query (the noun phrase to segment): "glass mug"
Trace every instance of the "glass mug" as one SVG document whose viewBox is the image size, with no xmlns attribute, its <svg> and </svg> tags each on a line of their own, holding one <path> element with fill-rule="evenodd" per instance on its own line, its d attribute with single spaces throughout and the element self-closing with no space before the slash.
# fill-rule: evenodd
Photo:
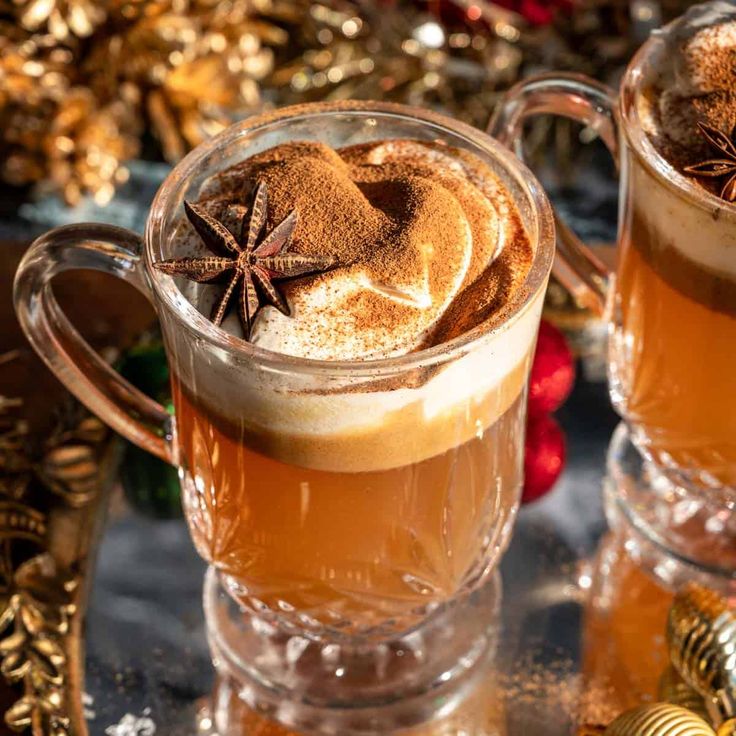
<svg viewBox="0 0 736 736">
<path fill-rule="evenodd" d="M 663 40 L 655 35 L 634 56 L 623 78 L 619 94 L 598 83 L 578 75 L 546 75 L 524 81 L 508 92 L 489 124 L 490 133 L 520 152 L 523 121 L 537 114 L 554 113 L 595 128 L 615 158 L 621 173 L 617 267 L 614 275 L 558 220 L 558 249 L 564 259 L 555 265 L 555 274 L 584 303 L 598 308 L 609 320 L 609 386 L 613 404 L 624 419 L 629 436 L 617 434 L 615 456 L 632 441 L 644 463 L 632 476 L 618 468 L 618 501 L 626 516 L 661 546 L 708 565 L 717 564 L 734 574 L 736 570 L 736 525 L 729 512 L 736 498 L 736 281 L 726 276 L 725 265 L 736 260 L 736 208 L 702 189 L 668 163 L 653 147 L 640 121 L 640 104 L 653 59 L 661 50 Z M 717 257 L 704 258 L 696 251 L 698 242 L 718 243 Z M 722 559 L 723 545 L 714 546 L 713 534 L 728 535 L 731 560 Z"/>
<path fill-rule="evenodd" d="M 229 677 L 248 678 L 281 695 L 315 702 L 348 702 L 352 708 L 368 692 L 375 703 L 397 699 L 451 679 L 457 667 L 489 625 L 489 617 L 463 609 L 479 603 L 469 595 L 487 581 L 508 541 L 519 502 L 522 478 L 527 380 L 554 250 L 554 229 L 550 206 L 535 179 L 506 149 L 478 130 L 431 112 L 391 104 L 357 103 L 303 105 L 243 121 L 196 149 L 171 172 L 154 199 L 143 239 L 119 228 L 94 224 L 63 227 L 45 234 L 31 246 L 17 273 L 15 297 L 18 316 L 31 343 L 68 389 L 123 436 L 180 468 L 185 514 L 197 549 L 212 567 L 204 591 L 210 641 Z M 229 335 L 200 314 L 182 295 L 171 278 L 151 266 L 175 255 L 173 233 L 185 199 L 194 199 L 206 178 L 268 147 L 291 140 L 316 140 L 336 147 L 392 138 L 440 141 L 475 154 L 499 176 L 516 201 L 535 254 L 528 278 L 500 316 L 445 344 L 396 358 L 358 362 L 317 361 L 279 355 Z M 62 315 L 48 283 L 58 272 L 81 268 L 113 273 L 134 285 L 152 301 L 159 317 L 172 377 L 174 416 L 133 388 L 92 352 Z M 333 678 L 306 668 L 298 675 L 293 671 L 296 651 L 304 664 L 311 654 L 329 662 Z M 423 639 L 441 636 L 454 638 L 421 654 Z M 415 655 L 399 661 L 408 647 Z"/>
</svg>

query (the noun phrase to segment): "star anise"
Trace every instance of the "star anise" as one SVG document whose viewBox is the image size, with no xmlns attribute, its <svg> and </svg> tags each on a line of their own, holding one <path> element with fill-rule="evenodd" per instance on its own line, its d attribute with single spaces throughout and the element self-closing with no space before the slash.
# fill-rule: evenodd
<svg viewBox="0 0 736 736">
<path fill-rule="evenodd" d="M 267 214 L 267 185 L 262 182 L 257 187 L 250 211 L 246 211 L 242 217 L 239 237 L 235 236 L 224 224 L 208 214 L 198 205 L 185 201 L 184 206 L 187 217 L 212 255 L 208 257 L 172 259 L 155 263 L 155 267 L 167 274 L 181 276 L 197 282 L 210 282 L 229 272 L 233 272 L 221 297 L 212 309 L 211 320 L 216 325 L 221 325 L 233 295 L 240 282 L 238 308 L 246 339 L 249 338 L 255 317 L 264 299 L 285 315 L 290 316 L 289 305 L 273 283 L 274 279 L 283 279 L 324 271 L 335 265 L 334 259 L 328 256 L 312 256 L 289 252 L 298 215 L 294 209 L 270 232 L 262 236 Z"/>
<path fill-rule="evenodd" d="M 736 202 L 736 146 L 732 138 L 723 132 L 700 121 L 698 125 L 700 131 L 712 148 L 719 153 L 720 157 L 707 160 L 684 168 L 684 172 L 697 176 L 715 178 L 728 177 L 720 192 L 720 197 L 729 202 Z"/>
</svg>

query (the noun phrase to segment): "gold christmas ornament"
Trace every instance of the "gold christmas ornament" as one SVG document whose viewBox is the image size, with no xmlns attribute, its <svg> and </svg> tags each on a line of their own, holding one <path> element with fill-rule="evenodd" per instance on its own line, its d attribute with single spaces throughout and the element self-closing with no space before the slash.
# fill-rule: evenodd
<svg viewBox="0 0 736 736">
<path fill-rule="evenodd" d="M 667 635 L 671 661 L 683 679 L 713 705 L 722 718 L 730 718 L 736 715 L 734 700 L 736 696 L 736 616 L 723 597 L 714 591 L 699 585 L 691 583 L 678 592 L 669 613 Z"/>
<path fill-rule="evenodd" d="M 265 39 L 272 43 L 286 43 L 287 37 L 275 26 L 250 18 L 251 5 L 237 2 L 215 4 L 201 0 L 187 4 L 186 10 L 177 10 L 177 5 L 158 2 L 126 4 L 124 8 L 133 21 L 100 41 L 91 51 L 87 64 L 91 83 L 98 96 L 109 99 L 119 94 L 136 108 L 160 143 L 164 158 L 172 162 L 179 160 L 186 152 L 239 118 L 257 109 L 261 102 L 259 81 L 272 70 L 274 53 L 263 45 Z"/>
<path fill-rule="evenodd" d="M 658 689 L 658 700 L 685 708 L 691 711 L 705 720 L 709 720 L 704 698 L 682 678 L 674 666 L 669 665 L 660 678 Z"/>
<path fill-rule="evenodd" d="M 131 119 L 132 111 L 119 100 L 99 108 L 94 96 L 89 89 L 74 88 L 58 106 L 47 132 L 42 139 L 42 151 L 45 156 L 55 187 L 61 190 L 66 200 L 72 204 L 76 203 L 84 192 L 92 192 L 97 204 L 106 204 L 113 196 L 116 185 L 126 180 L 129 173 L 122 163 L 138 154 L 139 144 L 136 134 L 137 120 Z"/>
<path fill-rule="evenodd" d="M 619 716 L 607 727 L 599 733 L 609 736 L 716 736 L 715 732 L 701 717 L 682 707 L 666 703 L 656 703 L 642 706 L 627 711 Z M 590 731 L 591 736 L 596 731 Z"/>
<path fill-rule="evenodd" d="M 288 35 L 255 8 L 266 9 L 270 0 L 216 2 L 201 0 L 0 0 L 0 177 L 12 185 L 36 184 L 41 191 L 57 190 L 72 205 L 84 194 L 92 194 L 98 203 L 105 204 L 128 174 L 123 162 L 140 154 L 142 137 L 152 132 L 165 158 L 173 162 L 208 137 L 261 106 L 260 82 L 273 68 L 273 46 L 288 43 Z"/>
<path fill-rule="evenodd" d="M 577 736 L 736 736 L 736 615 L 725 599 L 716 592 L 692 582 L 678 592 L 670 609 L 667 626 L 667 635 L 671 664 L 661 677 L 657 694 L 664 702 L 641 706 L 623 713 L 608 726 L 584 725 L 580 729 Z M 718 725 L 715 731 L 708 723 L 713 719 Z"/>
</svg>

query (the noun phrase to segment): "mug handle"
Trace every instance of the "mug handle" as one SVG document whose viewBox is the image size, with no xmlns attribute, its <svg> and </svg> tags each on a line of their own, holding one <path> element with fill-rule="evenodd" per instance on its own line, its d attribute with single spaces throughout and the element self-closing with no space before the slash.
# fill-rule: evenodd
<svg viewBox="0 0 736 736">
<path fill-rule="evenodd" d="M 163 406 L 146 396 L 124 379 L 91 348 L 65 316 L 54 296 L 50 283 L 54 276 L 68 270 L 96 270 L 116 276 L 131 284 L 152 301 L 152 288 L 141 265 L 142 239 L 136 234 L 120 227 L 91 223 L 65 226 L 51 230 L 34 241 L 24 256 L 17 270 L 14 285 L 14 301 L 18 319 L 30 343 L 52 372 L 79 401 L 124 437 L 167 462 L 174 464 L 171 418 Z"/>
<path fill-rule="evenodd" d="M 572 119 L 594 129 L 606 145 L 618 166 L 619 158 L 616 110 L 616 93 L 608 87 L 582 75 L 554 73 L 535 76 L 523 81 L 510 89 L 498 105 L 488 125 L 488 132 L 523 159 L 522 144 L 524 120 L 539 114 L 556 114 Z M 573 232 L 555 212 L 557 235 L 557 249 L 553 269 L 554 275 L 572 295 L 577 303 L 600 314 L 605 313 L 611 273 L 607 266 Z"/>
</svg>

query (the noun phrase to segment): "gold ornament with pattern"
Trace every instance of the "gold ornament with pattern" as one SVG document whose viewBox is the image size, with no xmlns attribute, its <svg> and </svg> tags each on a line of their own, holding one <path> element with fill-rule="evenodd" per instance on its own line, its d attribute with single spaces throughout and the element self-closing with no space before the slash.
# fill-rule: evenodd
<svg viewBox="0 0 736 736">
<path fill-rule="evenodd" d="M 667 703 L 655 703 L 634 708 L 623 713 L 607 726 L 582 726 L 578 732 L 578 736 L 724 736 L 720 734 L 717 735 L 708 723 L 699 716 L 682 707 Z"/>
<path fill-rule="evenodd" d="M 699 693 L 684 680 L 674 666 L 669 665 L 662 675 L 658 685 L 658 696 L 659 700 L 686 708 L 707 721 L 710 719 L 703 696 Z"/>
<path fill-rule="evenodd" d="M 667 637 L 671 661 L 683 679 L 710 703 L 722 720 L 735 719 L 736 713 L 736 615 L 723 597 L 716 592 L 692 582 L 679 591 L 676 595 L 668 617 Z"/>
</svg>

